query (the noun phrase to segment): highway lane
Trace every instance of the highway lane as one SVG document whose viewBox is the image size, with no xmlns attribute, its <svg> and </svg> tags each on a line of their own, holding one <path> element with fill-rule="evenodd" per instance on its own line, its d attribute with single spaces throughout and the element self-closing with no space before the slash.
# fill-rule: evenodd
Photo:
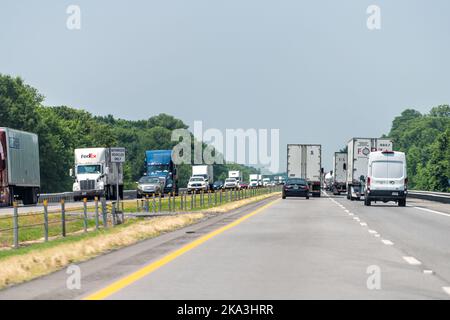
<svg viewBox="0 0 450 320">
<path fill-rule="evenodd" d="M 422 268 L 428 270 L 433 271 L 437 277 L 441 278 L 450 283 L 450 205 L 446 204 L 417 199 L 408 199 L 407 207 L 401 208 L 392 203 L 385 203 L 379 202 L 369 207 L 365 207 L 362 202 L 352 202 L 340 197 L 334 199 L 339 203 L 343 204 L 347 209 L 354 213 L 364 222 L 368 224 L 368 229 L 377 231 L 381 237 L 393 242 L 395 247 L 401 251 L 405 256 L 412 256 L 422 263 Z"/>
<path fill-rule="evenodd" d="M 446 270 L 450 258 L 444 248 L 450 246 L 448 217 L 418 210 L 411 207 L 375 206 L 366 209 L 361 202 L 351 202 L 341 197 L 331 198 L 320 198 L 279 200 L 263 210 L 253 212 L 257 205 L 207 221 L 188 229 L 196 233 L 186 233 L 187 229 L 168 234 L 112 253 L 81 264 L 82 274 L 82 291 L 70 291 L 64 287 L 67 276 L 64 271 L 0 292 L 0 299 L 11 298 L 85 298 L 100 291 L 106 299 L 336 299 L 449 299 L 450 295 L 442 289 L 450 286 L 450 278 Z M 187 249 L 166 263 L 160 263 L 162 258 L 230 223 L 236 224 L 193 247 Z M 367 286 L 368 277 L 367 268 L 375 265 L 381 272 L 381 289 L 370 290 Z M 413 258 L 423 261 L 421 265 L 410 264 Z M 117 285 L 119 279 L 126 280 L 126 286 Z M 235 222 L 248 214 L 252 214 L 246 220 Z M 139 276 L 126 276 L 140 270 Z M 392 245 L 385 244 L 382 240 L 392 240 Z M 431 268 L 436 274 L 423 273 Z M 419 225 L 423 226 L 422 233 L 418 232 Z M 158 268 L 147 268 L 158 263 Z"/>
</svg>

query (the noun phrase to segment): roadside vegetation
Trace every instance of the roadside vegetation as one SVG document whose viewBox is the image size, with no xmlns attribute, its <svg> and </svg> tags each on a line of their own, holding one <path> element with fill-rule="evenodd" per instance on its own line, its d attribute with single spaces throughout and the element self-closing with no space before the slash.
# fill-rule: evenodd
<svg viewBox="0 0 450 320">
<path fill-rule="evenodd" d="M 388 136 L 393 139 L 395 150 L 406 152 L 409 181 L 409 189 L 450 192 L 450 187 L 449 183 L 450 175 L 450 105 L 441 105 L 431 109 L 428 114 L 422 114 L 418 111 L 412 109 L 408 109 L 402 112 L 400 116 L 396 117 L 393 121 L 391 130 Z"/>
</svg>

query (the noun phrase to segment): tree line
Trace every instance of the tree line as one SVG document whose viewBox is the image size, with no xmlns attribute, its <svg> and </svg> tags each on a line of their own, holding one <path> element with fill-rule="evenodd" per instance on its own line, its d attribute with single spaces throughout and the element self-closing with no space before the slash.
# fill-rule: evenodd
<svg viewBox="0 0 450 320">
<path fill-rule="evenodd" d="M 393 120 L 391 129 L 388 137 L 392 138 L 395 150 L 406 152 L 407 160 L 408 176 L 410 189 L 450 192 L 450 105 L 440 105 L 431 109 L 429 113 L 423 114 L 416 110 L 412 109 L 406 109 L 401 114 Z"/>
<path fill-rule="evenodd" d="M 41 192 L 59 192 L 71 190 L 73 180 L 69 175 L 69 170 L 74 164 L 74 149 L 92 147 L 125 147 L 127 151 L 127 161 L 124 165 L 125 188 L 135 188 L 135 183 L 142 175 L 144 171 L 144 158 L 145 150 L 172 149 L 176 142 L 171 141 L 172 129 L 188 129 L 187 125 L 173 116 L 162 113 L 145 120 L 134 121 L 115 118 L 111 115 L 103 116 L 96 116 L 86 111 L 64 106 L 55 106 L 51 107 L 43 105 L 44 96 L 20 78 L 0 74 L 0 126 L 37 133 L 39 138 L 41 177 Z M 238 164 L 228 163 L 214 165 L 214 175 L 216 180 L 225 179 L 229 170 L 242 170 L 245 180 L 249 174 L 258 173 L 258 169 Z M 179 170 L 179 182 L 182 187 L 186 185 L 191 173 L 191 165 L 180 165 Z"/>
</svg>

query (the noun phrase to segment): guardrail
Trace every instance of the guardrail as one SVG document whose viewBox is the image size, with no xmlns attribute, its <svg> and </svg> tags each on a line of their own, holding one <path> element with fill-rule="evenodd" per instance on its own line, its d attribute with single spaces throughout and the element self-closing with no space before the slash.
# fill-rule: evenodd
<svg viewBox="0 0 450 320">
<path fill-rule="evenodd" d="M 62 193 L 40 194 L 39 199 L 39 203 L 41 203 L 42 204 L 44 200 L 46 200 L 50 203 L 58 203 L 62 200 L 64 200 L 67 202 L 72 202 L 74 201 L 73 192 L 62 192 Z M 124 190 L 124 199 L 135 199 L 137 194 L 136 195 L 136 190 Z"/>
<path fill-rule="evenodd" d="M 450 203 L 450 193 L 438 192 L 425 191 L 415 190 L 411 190 L 409 191 L 408 192 L 408 197 L 427 200 L 439 202 L 444 203 Z"/>
</svg>

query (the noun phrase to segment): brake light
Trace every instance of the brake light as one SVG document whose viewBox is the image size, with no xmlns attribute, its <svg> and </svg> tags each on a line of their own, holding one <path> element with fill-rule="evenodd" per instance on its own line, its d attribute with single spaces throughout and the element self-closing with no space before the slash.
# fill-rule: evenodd
<svg viewBox="0 0 450 320">
<path fill-rule="evenodd" d="M 367 187 L 370 187 L 371 179 L 370 177 L 367 177 Z"/>
<path fill-rule="evenodd" d="M 408 183 L 408 178 L 405 178 L 404 182 L 405 186 L 405 191 L 407 189 Z"/>
</svg>

